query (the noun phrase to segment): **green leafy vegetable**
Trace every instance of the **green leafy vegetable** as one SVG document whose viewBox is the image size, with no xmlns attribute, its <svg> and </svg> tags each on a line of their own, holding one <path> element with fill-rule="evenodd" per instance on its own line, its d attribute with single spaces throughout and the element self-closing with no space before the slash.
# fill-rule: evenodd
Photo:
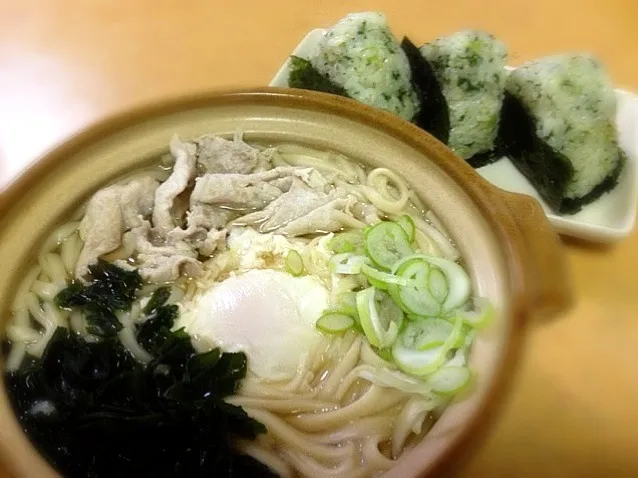
<svg viewBox="0 0 638 478">
<path fill-rule="evenodd" d="M 40 360 L 28 356 L 18 371 L 7 373 L 6 380 L 10 396 L 21 424 L 36 446 L 65 477 L 117 478 L 204 477 L 276 477 L 264 464 L 237 452 L 232 445 L 235 439 L 251 440 L 267 431 L 262 424 L 249 417 L 243 409 L 225 402 L 223 398 L 235 393 L 246 373 L 247 361 L 244 353 L 224 353 L 218 349 L 197 355 L 185 330 L 170 331 L 178 314 L 177 305 L 165 303 L 170 296 L 169 288 L 159 288 L 144 309 L 146 317 L 136 332 L 139 343 L 154 357 L 147 365 L 136 361 L 117 339 L 109 337 L 97 342 L 90 342 L 62 327 L 56 329 Z M 101 262 L 90 268 L 91 279 L 87 285 L 73 283 L 56 297 L 56 303 L 109 319 L 115 311 L 129 308 L 141 283 L 138 275 Z"/>
<path fill-rule="evenodd" d="M 56 304 L 61 307 L 72 308 L 81 308 L 85 309 L 89 332 L 102 337 L 111 337 L 116 335 L 122 327 L 115 314 L 119 310 L 128 310 L 135 298 L 135 294 L 142 284 L 142 280 L 137 271 L 128 271 L 100 259 L 97 263 L 89 266 L 89 274 L 90 278 L 88 284 L 84 285 L 78 282 L 72 282 L 55 297 Z"/>
<path fill-rule="evenodd" d="M 173 337 L 171 329 L 178 314 L 178 309 L 176 305 L 164 305 L 170 295 L 170 288 L 160 288 L 155 291 L 144 310 L 147 315 L 146 319 L 137 329 L 136 337 L 141 346 L 147 351 L 152 354 L 162 354 L 162 349 L 169 346 Z"/>
<path fill-rule="evenodd" d="M 295 56 L 291 56 L 290 61 L 290 69 L 288 83 L 290 87 L 295 88 L 313 90 L 348 97 L 345 89 L 333 82 L 318 71 L 314 67 L 311 62 L 303 58 Z"/>
<path fill-rule="evenodd" d="M 57 328 L 41 360 L 28 360 L 18 372 L 8 374 L 7 381 L 11 397 L 24 429 L 46 457 L 67 477 L 177 477 L 222 476 L 227 477 L 276 476 L 259 463 L 234 451 L 230 444 L 232 438 L 254 439 L 257 435 L 266 431 L 263 425 L 249 417 L 243 409 L 224 402 L 223 398 L 235 392 L 246 373 L 246 356 L 242 353 L 222 353 L 218 348 L 205 354 L 196 354 L 186 333 L 180 332 L 171 335 L 161 346 L 162 353 L 146 366 L 136 362 L 117 339 L 90 343 L 62 328 Z"/>
<path fill-rule="evenodd" d="M 171 329 L 177 316 L 178 310 L 177 305 L 169 305 L 157 308 L 138 328 L 136 336 L 137 340 L 143 348 L 152 354 L 160 353 L 163 344 L 170 340 L 171 333 Z"/>
<path fill-rule="evenodd" d="M 170 287 L 160 287 L 154 292 L 149 301 L 143 311 L 148 314 L 151 313 L 161 306 L 167 302 L 171 294 Z"/>
<path fill-rule="evenodd" d="M 97 263 L 89 266 L 90 281 L 85 287 L 78 283 L 73 283 L 67 288 L 60 292 L 56 298 L 56 302 L 62 307 L 85 306 L 83 307 L 94 306 L 114 311 L 128 309 L 135 298 L 135 294 L 141 285 L 142 281 L 137 271 L 128 271 L 100 259 Z"/>
</svg>

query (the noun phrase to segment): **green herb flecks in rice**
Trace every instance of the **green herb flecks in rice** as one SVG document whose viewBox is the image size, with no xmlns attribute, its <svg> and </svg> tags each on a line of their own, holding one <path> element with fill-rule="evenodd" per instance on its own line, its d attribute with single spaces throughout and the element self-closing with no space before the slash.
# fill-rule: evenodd
<svg viewBox="0 0 638 478">
<path fill-rule="evenodd" d="M 506 74 L 505 66 L 507 58 L 507 51 L 504 44 L 487 33 L 471 30 L 456 33 L 436 40 L 421 47 L 420 52 L 432 67 L 440 85 L 449 110 L 450 131 L 448 145 L 455 153 L 467 160 L 476 155 L 489 152 L 494 149 L 497 138 Z"/>
<path fill-rule="evenodd" d="M 326 32 L 319 45 L 318 53 L 310 59 L 315 69 L 333 83 L 343 88 L 348 96 L 361 102 L 396 114 L 408 120 L 413 120 L 419 109 L 419 103 L 416 91 L 412 86 L 410 67 L 403 51 L 389 29 L 385 16 L 379 13 L 366 12 L 346 16 Z"/>
</svg>

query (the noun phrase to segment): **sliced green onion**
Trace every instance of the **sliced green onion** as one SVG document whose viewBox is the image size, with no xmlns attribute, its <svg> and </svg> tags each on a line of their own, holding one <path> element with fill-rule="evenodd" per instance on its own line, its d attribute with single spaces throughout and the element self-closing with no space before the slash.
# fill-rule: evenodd
<svg viewBox="0 0 638 478">
<path fill-rule="evenodd" d="M 392 362 L 392 352 L 390 348 L 386 348 L 380 349 L 375 348 L 374 351 L 377 355 L 387 362 Z"/>
<path fill-rule="evenodd" d="M 470 328 L 465 334 L 465 340 L 463 346 L 464 348 L 469 349 L 471 346 L 477 334 L 477 330 L 474 328 Z"/>
<path fill-rule="evenodd" d="M 465 367 L 467 364 L 467 359 L 468 351 L 470 344 L 465 344 L 464 346 L 456 350 L 453 357 L 445 362 L 444 367 Z"/>
<path fill-rule="evenodd" d="M 345 291 L 347 292 L 342 292 L 336 295 L 332 309 L 353 317 L 357 320 L 356 292 L 350 291 Z"/>
<path fill-rule="evenodd" d="M 388 291 L 401 308 L 408 314 L 423 316 L 438 316 L 441 311 L 441 304 L 435 300 L 430 291 L 428 285 L 428 279 L 430 271 L 430 267 L 428 263 L 418 258 L 403 261 L 400 267 L 396 271 L 396 275 L 410 281 L 411 284 L 406 286 L 392 285 L 388 286 Z"/>
<path fill-rule="evenodd" d="M 442 304 L 445 300 L 449 292 L 449 288 L 446 277 L 442 271 L 437 267 L 431 267 L 430 272 L 428 278 L 428 287 L 432 295 L 436 301 Z"/>
<path fill-rule="evenodd" d="M 379 318 L 374 299 L 376 291 L 375 287 L 371 287 L 358 292 L 356 296 L 357 310 L 362 328 L 370 344 L 381 349 L 381 338 L 382 332 Z"/>
<path fill-rule="evenodd" d="M 402 258 L 393 266 L 392 270 L 397 272 L 407 264 L 416 259 L 420 259 L 435 267 L 439 268 L 446 278 L 449 290 L 441 306 L 441 312 L 449 312 L 465 303 L 469 297 L 471 292 L 471 284 L 469 276 L 459 264 L 446 259 L 420 254 L 416 254 Z"/>
<path fill-rule="evenodd" d="M 425 318 L 421 320 L 414 320 L 407 324 L 402 336 L 406 344 L 410 342 L 411 348 L 422 351 L 438 347 L 444 344 L 452 332 L 453 328 L 453 324 L 447 320 L 435 318 Z M 462 343 L 453 344 L 459 347 Z"/>
<path fill-rule="evenodd" d="M 405 308 L 404 304 L 402 304 L 399 295 L 399 286 L 393 285 L 388 285 L 386 291 L 391 297 L 394 301 L 404 312 L 408 317 L 416 316 L 416 314 L 409 313 L 411 312 Z"/>
<path fill-rule="evenodd" d="M 406 312 L 406 318 L 411 321 L 418 321 L 427 319 L 428 317 L 418 315 L 414 314 L 407 314 Z"/>
<path fill-rule="evenodd" d="M 475 328 L 484 328 L 492 321 L 495 315 L 495 311 L 493 306 L 490 301 L 485 298 L 479 297 L 474 297 L 467 302 L 464 306 L 456 310 L 456 314 L 460 316 L 465 323 Z"/>
<path fill-rule="evenodd" d="M 445 363 L 448 352 L 458 344 L 462 337 L 462 320 L 457 317 L 452 330 L 446 341 L 440 346 L 422 351 L 415 348 L 413 338 L 406 334 L 408 327 L 404 329 L 395 342 L 392 349 L 394 361 L 401 370 L 411 375 L 418 376 L 426 376 L 434 372 Z"/>
<path fill-rule="evenodd" d="M 362 365 L 357 368 L 357 372 L 360 377 L 382 387 L 393 388 L 408 393 L 415 393 L 428 396 L 432 394 L 432 390 L 430 386 L 420 379 L 407 375 L 397 370 L 392 370 L 386 367 L 380 367 L 376 368 L 370 365 Z"/>
<path fill-rule="evenodd" d="M 342 253 L 332 256 L 329 260 L 329 270 L 333 273 L 351 275 L 355 275 L 360 273 L 361 265 L 368 262 L 368 258 L 364 256 L 358 255 L 351 253 Z"/>
<path fill-rule="evenodd" d="M 377 289 L 385 291 L 389 290 L 388 289 L 388 284 L 385 283 L 378 280 L 373 277 L 367 276 L 364 274 L 363 276 L 365 279 L 369 284 Z"/>
<path fill-rule="evenodd" d="M 375 297 L 379 313 L 382 318 L 382 323 L 396 324 L 397 332 L 393 334 L 387 334 L 386 339 L 382 345 L 382 347 L 390 347 L 394 342 L 398 334 L 402 329 L 404 325 L 404 313 L 389 295 L 385 292 L 377 290 Z"/>
<path fill-rule="evenodd" d="M 361 267 L 360 271 L 373 286 L 384 289 L 388 287 L 386 285 L 392 284 L 404 286 L 408 286 L 413 284 L 410 280 L 396 275 L 387 273 L 379 270 L 364 263 Z"/>
<path fill-rule="evenodd" d="M 367 230 L 364 237 L 364 244 L 365 252 L 376 265 L 382 268 L 390 270 L 397 261 L 406 256 L 413 254 L 409 239 L 402 227 L 395 223 L 386 221 L 378 223 Z"/>
<path fill-rule="evenodd" d="M 347 231 L 333 235 L 328 244 L 328 248 L 337 254 L 342 253 L 363 253 L 363 236 L 361 232 Z"/>
<path fill-rule="evenodd" d="M 356 299 L 358 316 L 363 330 L 369 343 L 374 346 L 381 349 L 391 346 L 395 341 L 403 321 L 403 313 L 388 294 L 373 287 L 370 287 L 357 293 Z"/>
<path fill-rule="evenodd" d="M 415 236 L 415 224 L 411 216 L 407 215 L 403 215 L 398 219 L 395 222 L 405 231 L 409 241 L 413 243 Z"/>
<path fill-rule="evenodd" d="M 441 395 L 453 395 L 465 388 L 470 381 L 472 375 L 470 370 L 466 367 L 445 366 L 440 368 L 427 378 L 426 383 L 431 389 L 434 392 Z"/>
<path fill-rule="evenodd" d="M 300 276 L 304 271 L 304 267 L 303 260 L 300 254 L 295 250 L 290 250 L 287 254 L 285 260 L 285 268 L 287 272 L 294 276 Z"/>
<path fill-rule="evenodd" d="M 317 328 L 322 331 L 331 334 L 340 334 L 351 328 L 355 325 L 355 321 L 351 316 L 334 312 L 328 312 L 323 315 L 317 320 L 316 325 Z"/>
</svg>

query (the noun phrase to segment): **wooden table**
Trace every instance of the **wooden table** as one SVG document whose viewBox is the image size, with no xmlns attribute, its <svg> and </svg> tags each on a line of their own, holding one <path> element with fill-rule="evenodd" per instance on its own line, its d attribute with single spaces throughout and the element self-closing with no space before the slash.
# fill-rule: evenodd
<svg viewBox="0 0 638 478">
<path fill-rule="evenodd" d="M 351 1 L 347 7 L 335 0 L 310 1 L 218 2 L 207 0 L 140 0 L 125 2 L 102 0 L 6 0 L 0 4 L 0 177 L 4 181 L 44 150 L 103 115 L 170 95 L 227 87 L 266 85 L 287 55 L 308 30 L 333 23 L 349 11 L 384 10 L 397 35 L 406 34 L 419 43 L 466 27 L 479 27 L 494 33 L 509 45 L 512 64 L 546 54 L 573 49 L 593 51 L 604 60 L 617 85 L 638 90 L 638 2 L 634 0 L 451 0 L 439 2 L 407 2 Z M 565 239 L 578 302 L 571 312 L 551 323 L 533 325 L 514 389 L 494 429 L 461 475 L 465 477 L 637 477 L 638 469 L 638 352 L 633 351 L 638 342 L 638 233 L 612 247 L 598 247 Z"/>
</svg>

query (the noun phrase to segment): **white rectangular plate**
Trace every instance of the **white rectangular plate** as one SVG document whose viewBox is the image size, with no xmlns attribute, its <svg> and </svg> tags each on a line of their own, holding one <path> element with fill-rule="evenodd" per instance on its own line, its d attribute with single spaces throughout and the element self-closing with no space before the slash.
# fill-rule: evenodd
<svg viewBox="0 0 638 478">
<path fill-rule="evenodd" d="M 536 198 L 541 204 L 547 216 L 557 231 L 561 234 L 598 242 L 613 242 L 628 236 L 634 228 L 638 204 L 638 173 L 637 169 L 638 155 L 638 96 L 623 90 L 616 90 L 618 102 L 617 109 L 617 123 L 620 145 L 627 154 L 628 160 L 617 186 L 611 191 L 573 215 L 562 215 L 554 213 L 540 197 L 534 188 L 507 157 L 494 163 L 478 169 L 478 173 L 493 184 L 505 190 L 526 194 Z M 291 54 L 302 57 L 313 56 L 324 30 L 317 29 L 310 31 Z M 270 86 L 287 87 L 288 81 L 289 57 L 272 80 Z"/>
</svg>

